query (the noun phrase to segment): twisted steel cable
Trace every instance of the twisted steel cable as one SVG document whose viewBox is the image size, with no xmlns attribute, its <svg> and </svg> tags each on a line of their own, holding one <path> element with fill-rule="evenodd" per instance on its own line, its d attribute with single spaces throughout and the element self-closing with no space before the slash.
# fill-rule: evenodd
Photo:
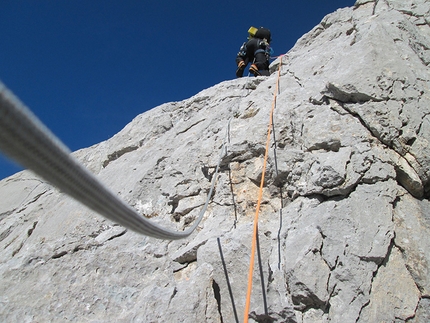
<svg viewBox="0 0 430 323">
<path fill-rule="evenodd" d="M 144 235 L 162 239 L 174 240 L 184 238 L 190 235 L 199 224 L 202 219 L 211 198 L 221 161 L 226 149 L 226 139 L 224 142 L 205 205 L 192 227 L 185 231 L 172 231 L 161 227 L 145 218 L 119 198 L 82 165 L 71 153 L 69 149 L 0 81 L 0 149 L 5 155 L 14 160 L 26 168 L 30 169 L 50 183 L 75 199 L 106 218 L 134 231 Z"/>
</svg>

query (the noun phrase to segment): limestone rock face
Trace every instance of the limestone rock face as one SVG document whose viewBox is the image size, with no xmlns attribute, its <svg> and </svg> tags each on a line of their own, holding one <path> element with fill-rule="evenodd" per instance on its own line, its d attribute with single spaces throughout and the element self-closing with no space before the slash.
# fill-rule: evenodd
<svg viewBox="0 0 430 323">
<path fill-rule="evenodd" d="M 272 139 L 263 190 L 258 229 L 259 235 L 249 318 L 250 322 L 291 322 L 304 323 L 337 322 L 428 322 L 430 315 L 430 25 L 430 2 L 422 0 L 358 0 L 353 8 L 340 9 L 324 18 L 319 25 L 303 36 L 288 53 L 273 63 L 271 76 L 224 81 L 184 101 L 167 103 L 138 116 L 110 140 L 73 153 L 103 182 L 144 216 L 171 229 L 183 230 L 191 225 L 205 202 L 220 154 L 221 166 L 216 188 L 202 223 L 187 240 L 163 241 L 138 235 L 92 212 L 28 171 L 21 172 L 0 182 L 0 322 L 238 322 L 243 320 L 254 217 L 262 171 L 269 117 L 280 65 L 279 93 L 276 100 Z M 220 152 L 223 142 L 228 142 L 227 152 Z"/>
</svg>

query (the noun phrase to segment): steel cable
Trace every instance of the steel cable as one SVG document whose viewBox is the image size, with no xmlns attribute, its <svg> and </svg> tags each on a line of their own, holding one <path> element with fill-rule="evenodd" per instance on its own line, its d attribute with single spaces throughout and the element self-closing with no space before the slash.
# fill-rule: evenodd
<svg viewBox="0 0 430 323">
<path fill-rule="evenodd" d="M 30 169 L 50 183 L 75 199 L 106 218 L 134 231 L 149 236 L 161 239 L 174 240 L 184 238 L 190 235 L 200 223 L 207 208 L 212 195 L 221 161 L 226 151 L 227 139 L 224 142 L 205 205 L 201 211 L 193 226 L 185 231 L 174 231 L 160 227 L 147 219 L 119 198 L 82 165 L 71 153 L 69 149 L 8 89 L 0 81 L 0 149 L 5 155 L 14 160 L 26 168 Z M 229 128 L 231 119 L 227 122 Z"/>
</svg>

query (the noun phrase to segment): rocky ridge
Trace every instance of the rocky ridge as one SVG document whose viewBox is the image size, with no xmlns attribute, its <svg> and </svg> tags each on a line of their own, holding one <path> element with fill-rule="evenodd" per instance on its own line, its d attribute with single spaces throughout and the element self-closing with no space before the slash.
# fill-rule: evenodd
<svg viewBox="0 0 430 323">
<path fill-rule="evenodd" d="M 421 0 L 358 0 L 353 8 L 339 9 L 302 37 L 288 53 L 273 63 L 271 77 L 246 78 L 222 82 L 184 101 L 167 103 L 138 116 L 113 138 L 92 147 L 75 152 L 75 156 L 120 196 L 152 221 L 181 231 L 191 225 L 204 203 L 223 143 L 229 139 L 228 150 L 223 156 L 216 190 L 203 221 L 191 238 L 178 241 L 162 241 L 140 236 L 104 219 L 69 198 L 28 171 L 21 172 L 0 182 L 0 216 L 0 320 L 5 321 L 34 322 L 42 321 L 137 322 L 236 322 L 243 319 L 253 220 L 261 175 L 269 115 L 279 64 L 281 69 L 274 119 L 274 142 L 270 151 L 259 224 L 259 261 L 256 265 L 249 321 L 314 323 L 321 322 L 429 322 L 430 304 L 430 147 L 430 2 Z"/>
</svg>

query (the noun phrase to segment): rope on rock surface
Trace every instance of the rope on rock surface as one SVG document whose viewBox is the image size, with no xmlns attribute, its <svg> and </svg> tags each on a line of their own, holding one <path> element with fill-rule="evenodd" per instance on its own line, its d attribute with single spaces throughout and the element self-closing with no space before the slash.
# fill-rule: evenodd
<svg viewBox="0 0 430 323">
<path fill-rule="evenodd" d="M 155 238 L 173 240 L 184 238 L 190 235 L 199 224 L 206 210 L 212 195 L 221 161 L 226 151 L 227 139 L 231 119 L 229 120 L 226 138 L 222 147 L 217 167 L 213 176 L 211 185 L 205 204 L 193 226 L 185 231 L 172 231 L 161 227 L 145 218 L 119 198 L 82 165 L 76 158 L 72 156 L 70 151 L 17 97 L 0 82 L 0 151 L 26 168 L 30 169 L 50 183 L 88 207 L 110 220 L 134 231 Z"/>
<path fill-rule="evenodd" d="M 265 174 L 269 151 L 271 138 L 271 131 L 273 128 L 273 116 L 276 104 L 277 96 L 279 89 L 279 82 L 282 63 L 282 59 L 283 55 L 281 54 L 276 83 L 276 88 L 274 94 L 270 116 L 268 128 L 267 135 L 264 160 L 261 179 L 254 221 L 250 263 L 248 275 L 248 281 L 247 294 L 244 313 L 244 323 L 248 322 L 250 303 L 251 294 L 252 290 L 252 283 L 254 264 L 255 255 L 257 242 L 258 228 L 258 223 L 259 211 L 262 199 Z"/>
</svg>

